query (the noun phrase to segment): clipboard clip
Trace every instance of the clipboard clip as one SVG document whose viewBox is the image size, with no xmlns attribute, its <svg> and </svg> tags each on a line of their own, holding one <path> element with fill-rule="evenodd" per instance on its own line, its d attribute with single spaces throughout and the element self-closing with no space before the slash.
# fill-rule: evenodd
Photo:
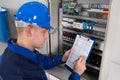
<svg viewBox="0 0 120 80">
<path fill-rule="evenodd" d="M 83 36 L 81 32 L 76 33 L 78 34 L 81 39 L 81 36 L 85 37 L 85 39 L 86 37 L 89 42 L 90 39 L 91 38 L 84 35 Z"/>
<path fill-rule="evenodd" d="M 77 35 L 79 35 L 80 39 L 82 34 L 81 32 L 80 32 L 78 32 Z"/>
</svg>

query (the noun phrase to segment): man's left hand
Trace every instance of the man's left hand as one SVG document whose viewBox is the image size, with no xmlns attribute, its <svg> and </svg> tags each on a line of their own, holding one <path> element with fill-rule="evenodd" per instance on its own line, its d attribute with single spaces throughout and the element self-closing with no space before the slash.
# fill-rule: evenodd
<svg viewBox="0 0 120 80">
<path fill-rule="evenodd" d="M 63 56 L 62 59 L 63 62 L 66 62 L 72 50 L 72 48 L 68 50 L 67 50 Z"/>
</svg>

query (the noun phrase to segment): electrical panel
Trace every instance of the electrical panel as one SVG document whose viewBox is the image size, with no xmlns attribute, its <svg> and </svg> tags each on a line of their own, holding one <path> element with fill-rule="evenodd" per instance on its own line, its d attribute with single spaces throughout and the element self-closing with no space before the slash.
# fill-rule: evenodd
<svg viewBox="0 0 120 80">
<path fill-rule="evenodd" d="M 82 76 L 87 78 L 86 80 L 98 80 L 100 70 L 102 55 L 104 47 L 104 41 L 106 30 L 107 21 L 108 17 L 109 9 L 109 0 L 106 1 L 106 0 L 102 2 L 102 1 L 99 0 L 97 3 L 93 1 L 94 2 L 90 2 L 87 0 L 85 0 L 89 2 L 84 2 L 85 1 L 83 0 L 64 0 L 62 3 L 62 18 L 60 24 L 62 25 L 58 28 L 60 28 L 59 41 L 60 46 L 59 47 L 61 51 L 58 52 L 63 53 L 67 50 L 71 48 L 74 42 L 76 35 L 76 34 L 81 33 L 81 34 L 86 36 L 96 38 L 95 43 L 91 53 L 87 61 L 87 69 L 85 73 L 86 74 Z M 92 79 L 91 78 L 89 75 L 92 75 Z M 83 1 L 83 3 L 81 2 L 82 1 Z M 86 76 L 87 74 L 87 77 Z"/>
</svg>

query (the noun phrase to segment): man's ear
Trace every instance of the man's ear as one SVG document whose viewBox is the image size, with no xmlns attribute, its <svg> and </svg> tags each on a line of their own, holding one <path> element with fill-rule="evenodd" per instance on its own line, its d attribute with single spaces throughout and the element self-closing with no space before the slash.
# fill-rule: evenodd
<svg viewBox="0 0 120 80">
<path fill-rule="evenodd" d="M 28 25 L 29 26 L 25 27 L 25 31 L 28 37 L 31 37 L 32 35 L 32 28 Z"/>
</svg>

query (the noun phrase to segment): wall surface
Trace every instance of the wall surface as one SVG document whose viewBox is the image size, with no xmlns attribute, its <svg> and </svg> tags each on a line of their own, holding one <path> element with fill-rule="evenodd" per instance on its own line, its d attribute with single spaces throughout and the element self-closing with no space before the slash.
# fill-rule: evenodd
<svg viewBox="0 0 120 80">
<path fill-rule="evenodd" d="M 54 28 L 54 30 L 51 30 L 50 33 L 51 37 L 50 35 L 51 41 L 51 53 L 54 54 L 58 54 L 58 1 L 60 0 L 51 0 L 50 4 L 51 2 L 50 7 L 51 19 L 51 21 L 52 19 L 51 24 Z"/>
<path fill-rule="evenodd" d="M 120 1 L 118 0 L 112 0 L 111 4 L 111 8 L 109 18 L 108 26 L 105 43 L 105 49 L 104 49 L 102 62 L 100 76 L 99 80 L 120 80 L 120 6 L 119 8 L 120 4 Z"/>
</svg>

